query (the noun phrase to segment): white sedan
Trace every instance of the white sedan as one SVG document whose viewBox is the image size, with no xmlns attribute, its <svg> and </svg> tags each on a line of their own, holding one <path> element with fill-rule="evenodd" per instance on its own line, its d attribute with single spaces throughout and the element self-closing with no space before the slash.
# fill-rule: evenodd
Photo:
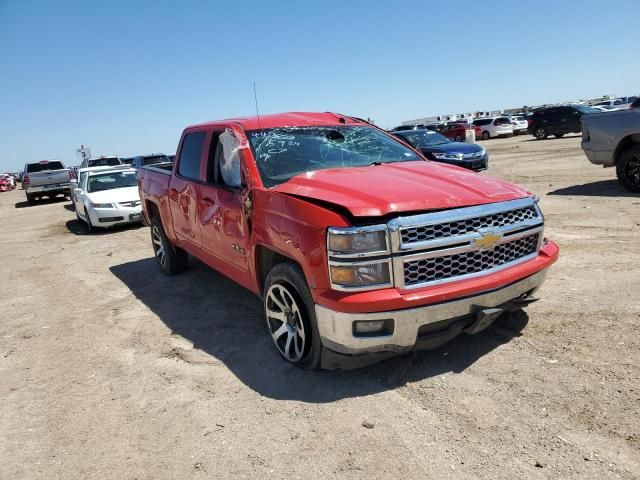
<svg viewBox="0 0 640 480">
<path fill-rule="evenodd" d="M 136 177 L 137 171 L 131 168 L 115 168 L 106 170 L 102 169 L 83 172 L 79 181 L 78 187 L 74 189 L 73 195 L 77 218 L 86 223 L 90 232 L 97 227 L 108 227 L 116 225 L 142 221 L 142 212 Z"/>
</svg>

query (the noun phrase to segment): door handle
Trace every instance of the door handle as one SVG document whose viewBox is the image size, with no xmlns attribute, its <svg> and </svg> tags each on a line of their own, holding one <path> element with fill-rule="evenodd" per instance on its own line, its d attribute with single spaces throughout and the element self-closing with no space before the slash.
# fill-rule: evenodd
<svg viewBox="0 0 640 480">
<path fill-rule="evenodd" d="M 208 206 L 212 206 L 214 205 L 214 201 L 210 198 L 206 197 L 200 200 L 201 205 Z"/>
</svg>

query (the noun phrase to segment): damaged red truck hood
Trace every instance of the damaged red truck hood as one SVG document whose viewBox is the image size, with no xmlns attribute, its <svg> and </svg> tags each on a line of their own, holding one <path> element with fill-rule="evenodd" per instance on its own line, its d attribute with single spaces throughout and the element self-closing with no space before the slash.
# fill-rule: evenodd
<svg viewBox="0 0 640 480">
<path fill-rule="evenodd" d="M 453 166 L 424 161 L 411 161 L 391 163 L 355 168 L 320 170 L 299 175 L 273 188 L 275 191 L 339 205 L 349 210 L 352 215 L 357 217 L 380 216 L 395 212 L 438 210 L 492 203 L 521 198 L 532 195 L 526 189 L 504 181 L 475 173 Z"/>
</svg>

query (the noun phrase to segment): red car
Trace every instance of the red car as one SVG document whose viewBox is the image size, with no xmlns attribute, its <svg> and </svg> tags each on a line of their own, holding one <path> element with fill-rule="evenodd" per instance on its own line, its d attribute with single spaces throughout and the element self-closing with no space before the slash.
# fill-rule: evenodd
<svg viewBox="0 0 640 480">
<path fill-rule="evenodd" d="M 446 125 L 440 132 L 441 134 L 454 141 L 459 142 L 464 142 L 466 138 L 466 131 L 473 127 L 475 131 L 476 138 L 479 139 L 482 133 L 481 128 L 476 126 L 465 123 L 460 122 L 456 122 Z"/>
<path fill-rule="evenodd" d="M 138 184 L 145 220 L 151 227 L 151 245 L 160 270 L 171 276 L 186 269 L 190 254 L 262 298 L 267 331 L 282 358 L 302 368 L 355 368 L 405 351 L 436 348 L 461 333 L 474 334 L 490 326 L 502 313 L 518 309 L 535 300 L 533 294 L 544 281 L 548 267 L 558 259 L 558 246 L 544 236 L 544 220 L 534 195 L 522 187 L 451 165 L 427 161 L 419 152 L 365 121 L 339 114 L 299 112 L 215 121 L 185 128 L 178 146 L 175 164 L 139 167 Z M 209 312 L 214 325 L 217 312 Z"/>
<path fill-rule="evenodd" d="M 12 189 L 12 182 L 5 176 L 0 176 L 0 191 L 11 191 Z"/>
</svg>

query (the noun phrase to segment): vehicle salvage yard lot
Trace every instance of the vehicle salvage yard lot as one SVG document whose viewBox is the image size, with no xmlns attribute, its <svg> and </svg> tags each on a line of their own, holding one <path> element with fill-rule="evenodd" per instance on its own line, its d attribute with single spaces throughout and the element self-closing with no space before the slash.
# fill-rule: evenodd
<svg viewBox="0 0 640 480">
<path fill-rule="evenodd" d="M 509 328 L 495 325 L 476 336 L 463 335 L 437 350 L 400 357 L 360 370 L 344 372 L 305 372 L 282 362 L 265 330 L 261 300 L 193 259 L 188 273 L 174 277 L 163 276 L 154 260 L 147 227 L 129 228 L 88 235 L 65 200 L 28 205 L 22 190 L 0 194 L 2 266 L 0 304 L 3 314 L 0 329 L 0 478 L 102 478 L 125 479 L 188 478 L 577 478 L 640 479 L 640 198 L 619 186 L 613 170 L 591 166 L 580 149 L 580 136 L 536 141 L 529 136 L 482 142 L 491 156 L 487 173 L 523 185 L 539 195 L 546 218 L 546 234 L 560 244 L 561 253 L 535 303 Z M 515 325 L 529 321 L 520 334 Z"/>
</svg>

